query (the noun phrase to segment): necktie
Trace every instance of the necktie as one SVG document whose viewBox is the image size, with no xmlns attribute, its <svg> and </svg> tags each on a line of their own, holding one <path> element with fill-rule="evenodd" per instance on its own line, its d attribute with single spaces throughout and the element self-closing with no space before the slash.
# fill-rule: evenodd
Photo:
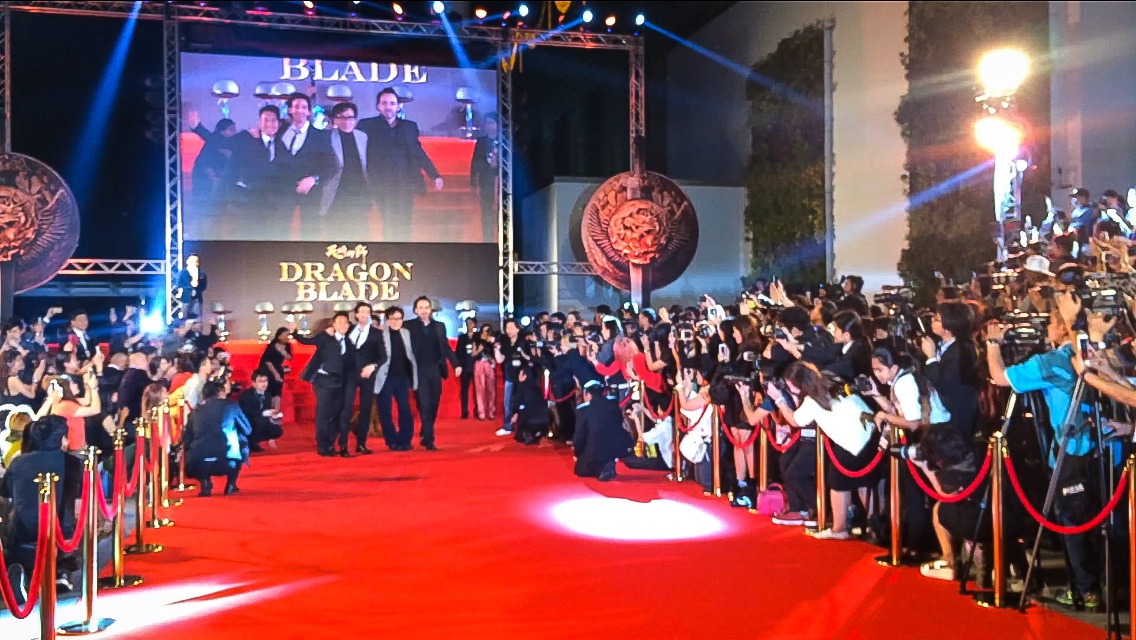
<svg viewBox="0 0 1136 640">
<path fill-rule="evenodd" d="M 355 346 L 360 349 L 364 340 L 364 330 L 360 328 L 361 329 L 357 329 L 357 333 L 355 341 Z"/>
<path fill-rule="evenodd" d="M 271 163 L 274 159 L 274 150 L 271 139 L 264 142 L 265 148 L 268 153 L 268 161 Z"/>
<path fill-rule="evenodd" d="M 293 130 L 294 134 L 291 143 L 289 147 L 289 153 L 294 156 L 298 150 L 298 141 L 301 135 L 301 131 L 297 130 Z"/>
<path fill-rule="evenodd" d="M 340 355 L 345 354 L 345 341 L 343 336 L 337 336 L 337 340 L 339 344 Z"/>
<path fill-rule="evenodd" d="M 264 398 L 263 394 L 258 394 L 259 410 L 263 412 L 264 406 Z"/>
</svg>

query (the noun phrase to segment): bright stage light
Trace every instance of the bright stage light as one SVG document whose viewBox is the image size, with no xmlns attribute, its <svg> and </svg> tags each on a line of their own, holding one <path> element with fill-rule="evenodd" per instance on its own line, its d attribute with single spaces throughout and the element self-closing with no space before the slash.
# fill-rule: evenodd
<svg viewBox="0 0 1136 640">
<path fill-rule="evenodd" d="M 392 8 L 393 12 L 398 16 L 404 15 L 404 10 L 402 6 L 398 3 L 393 3 Z"/>
<path fill-rule="evenodd" d="M 477 8 L 474 12 L 475 17 L 479 19 L 485 19 L 488 15 L 487 11 L 483 8 Z"/>
<path fill-rule="evenodd" d="M 522 3 L 518 8 L 518 15 L 522 17 L 522 18 L 527 17 L 529 13 L 529 9 L 527 5 Z"/>
<path fill-rule="evenodd" d="M 998 49 L 984 54 L 978 63 L 978 76 L 984 92 L 988 96 L 994 98 L 1004 97 L 1013 95 L 1023 83 L 1029 72 L 1029 60 L 1025 53 L 1012 49 Z"/>
<path fill-rule="evenodd" d="M 590 23 L 594 17 L 593 13 L 590 9 L 586 9 L 583 11 L 582 18 L 583 22 Z"/>
<path fill-rule="evenodd" d="M 435 14 L 440 15 L 444 14 L 445 10 L 445 3 L 439 0 L 435 0 L 432 4 L 432 9 Z"/>
<path fill-rule="evenodd" d="M 302 4 L 305 8 L 310 10 L 315 8 L 314 7 L 314 2 L 310 0 L 303 0 Z"/>
<path fill-rule="evenodd" d="M 155 311 L 140 318 L 139 328 L 142 334 L 155 335 L 160 335 L 165 332 L 166 327 L 163 316 L 159 311 Z"/>
<path fill-rule="evenodd" d="M 624 541 L 657 541 L 686 540 L 713 537 L 726 531 L 726 525 L 716 517 L 692 505 L 667 499 L 658 499 L 643 503 L 620 498 L 595 496 L 568 500 L 552 506 L 548 513 L 557 524 L 579 535 L 595 538 Z"/>
<path fill-rule="evenodd" d="M 605 25 L 609 27 L 611 27 L 615 25 L 616 21 L 616 16 L 612 15 L 609 15 L 605 20 Z"/>
<path fill-rule="evenodd" d="M 644 14 L 641 13 L 636 16 L 635 20 L 635 24 L 638 26 L 642 26 L 645 22 L 645 18 Z"/>
<path fill-rule="evenodd" d="M 990 116 L 986 116 L 977 121 L 974 128 L 975 138 L 980 147 L 989 152 L 999 159 L 1010 159 L 1017 155 L 1023 138 L 1023 133 L 1020 127 L 1005 118 Z"/>
</svg>

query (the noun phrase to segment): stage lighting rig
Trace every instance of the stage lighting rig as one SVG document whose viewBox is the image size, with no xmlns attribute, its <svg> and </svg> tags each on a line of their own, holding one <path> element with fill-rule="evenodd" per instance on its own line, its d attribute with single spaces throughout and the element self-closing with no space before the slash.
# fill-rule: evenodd
<svg viewBox="0 0 1136 640">
<path fill-rule="evenodd" d="M 445 12 L 445 3 L 439 0 L 435 0 L 431 5 L 433 13 L 437 15 L 443 15 Z"/>
<path fill-rule="evenodd" d="M 306 10 L 313 10 L 315 7 L 314 2 L 311 0 L 303 0 L 302 4 Z"/>
<path fill-rule="evenodd" d="M 613 27 L 616 23 L 616 15 L 609 15 L 605 20 L 605 25 L 608 27 Z"/>
<path fill-rule="evenodd" d="M 636 15 L 635 21 L 635 25 L 640 26 L 642 26 L 645 22 L 645 18 L 644 14 L 640 13 Z"/>
<path fill-rule="evenodd" d="M 392 10 L 399 20 L 404 16 L 404 9 L 400 4 L 396 2 L 397 3 L 392 3 Z"/>
<path fill-rule="evenodd" d="M 529 10 L 528 5 L 523 3 L 519 5 L 517 12 L 520 17 L 523 18 L 527 17 L 529 14 Z"/>
<path fill-rule="evenodd" d="M 593 12 L 589 9 L 585 9 L 582 14 L 582 19 L 584 23 L 589 23 L 593 20 L 594 16 Z"/>
<path fill-rule="evenodd" d="M 480 7 L 475 9 L 474 14 L 477 19 L 483 20 L 487 17 L 488 13 L 486 9 Z"/>
</svg>

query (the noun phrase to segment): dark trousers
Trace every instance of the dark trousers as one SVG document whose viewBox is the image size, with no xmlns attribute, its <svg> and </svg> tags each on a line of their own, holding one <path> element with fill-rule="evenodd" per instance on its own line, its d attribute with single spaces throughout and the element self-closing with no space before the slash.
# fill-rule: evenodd
<svg viewBox="0 0 1136 640">
<path fill-rule="evenodd" d="M 442 381 L 440 377 L 420 375 L 416 398 L 421 425 L 420 432 L 420 443 L 425 446 L 434 444 L 434 428 L 440 404 L 442 389 Z"/>
<path fill-rule="evenodd" d="M 556 439 L 564 441 L 571 441 L 574 437 L 576 421 L 575 406 L 575 397 L 574 395 L 569 399 L 556 403 L 556 410 L 558 418 L 558 424 L 555 435 Z"/>
<path fill-rule="evenodd" d="M 257 444 L 282 437 L 283 431 L 282 426 L 263 416 L 260 416 L 255 419 L 250 421 L 251 430 L 251 434 L 248 439 L 250 444 Z"/>
<path fill-rule="evenodd" d="M 198 480 L 203 483 L 208 483 L 212 477 L 225 476 L 227 485 L 235 485 L 241 469 L 241 462 L 234 460 L 212 460 L 198 462 L 187 467 L 187 475 Z"/>
<path fill-rule="evenodd" d="M 315 420 L 317 449 L 324 451 L 331 449 L 339 437 L 344 396 L 343 385 L 339 383 L 332 384 L 316 379 L 317 384 L 313 385 L 316 398 Z M 344 432 L 342 442 L 346 445 L 346 436 Z"/>
<path fill-rule="evenodd" d="M 495 181 L 489 181 L 489 184 L 482 183 L 479 187 L 479 202 L 481 211 L 482 231 L 482 242 L 489 243 L 498 241 L 496 233 L 495 233 L 499 215 L 497 203 L 497 194 L 495 186 Z"/>
<path fill-rule="evenodd" d="M 460 385 L 460 393 L 461 417 L 464 419 L 469 417 L 469 408 L 473 385 L 473 368 L 472 364 L 467 367 L 463 366 L 461 375 L 459 379 Z"/>
<path fill-rule="evenodd" d="M 795 512 L 811 512 L 816 510 L 816 440 L 801 438 L 787 451 L 781 456 L 780 465 L 782 482 L 788 498 L 788 510 Z"/>
<path fill-rule="evenodd" d="M 409 395 L 411 384 L 409 380 L 403 377 L 389 378 L 385 381 L 381 390 L 377 395 L 377 410 L 384 441 L 389 448 L 398 445 L 409 445 L 413 435 L 413 416 L 411 410 Z M 396 402 L 398 406 L 398 428 L 396 433 L 392 415 L 392 402 Z"/>
<path fill-rule="evenodd" d="M 410 240 L 410 229 L 414 200 L 414 194 L 403 190 L 382 188 L 376 194 L 383 222 L 383 242 L 397 242 Z"/>
<path fill-rule="evenodd" d="M 374 377 L 364 378 L 353 376 L 346 381 L 344 403 L 341 419 L 339 442 L 341 448 L 346 448 L 348 432 L 353 432 L 358 446 L 365 446 L 369 431 L 372 408 L 374 401 Z M 354 408 L 356 396 L 358 394 L 358 419 L 352 429 L 351 418 Z"/>
</svg>

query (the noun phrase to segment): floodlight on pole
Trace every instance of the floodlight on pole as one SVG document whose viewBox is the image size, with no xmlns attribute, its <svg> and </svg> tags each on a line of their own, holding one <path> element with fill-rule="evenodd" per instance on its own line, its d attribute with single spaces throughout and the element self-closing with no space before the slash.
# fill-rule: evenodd
<svg viewBox="0 0 1136 640">
<path fill-rule="evenodd" d="M 986 116 L 977 121 L 974 128 L 975 138 L 980 147 L 994 155 L 997 160 L 1002 161 L 1015 159 L 1018 155 L 1023 138 L 1023 133 L 1020 127 L 1005 118 L 994 116 Z"/>
<path fill-rule="evenodd" d="M 1001 98 L 1012 96 L 1020 87 L 1028 75 L 1029 71 L 1029 58 L 1020 50 L 1006 48 L 994 50 L 986 53 L 980 59 L 978 65 L 978 78 L 985 96 L 991 98 Z"/>
</svg>

